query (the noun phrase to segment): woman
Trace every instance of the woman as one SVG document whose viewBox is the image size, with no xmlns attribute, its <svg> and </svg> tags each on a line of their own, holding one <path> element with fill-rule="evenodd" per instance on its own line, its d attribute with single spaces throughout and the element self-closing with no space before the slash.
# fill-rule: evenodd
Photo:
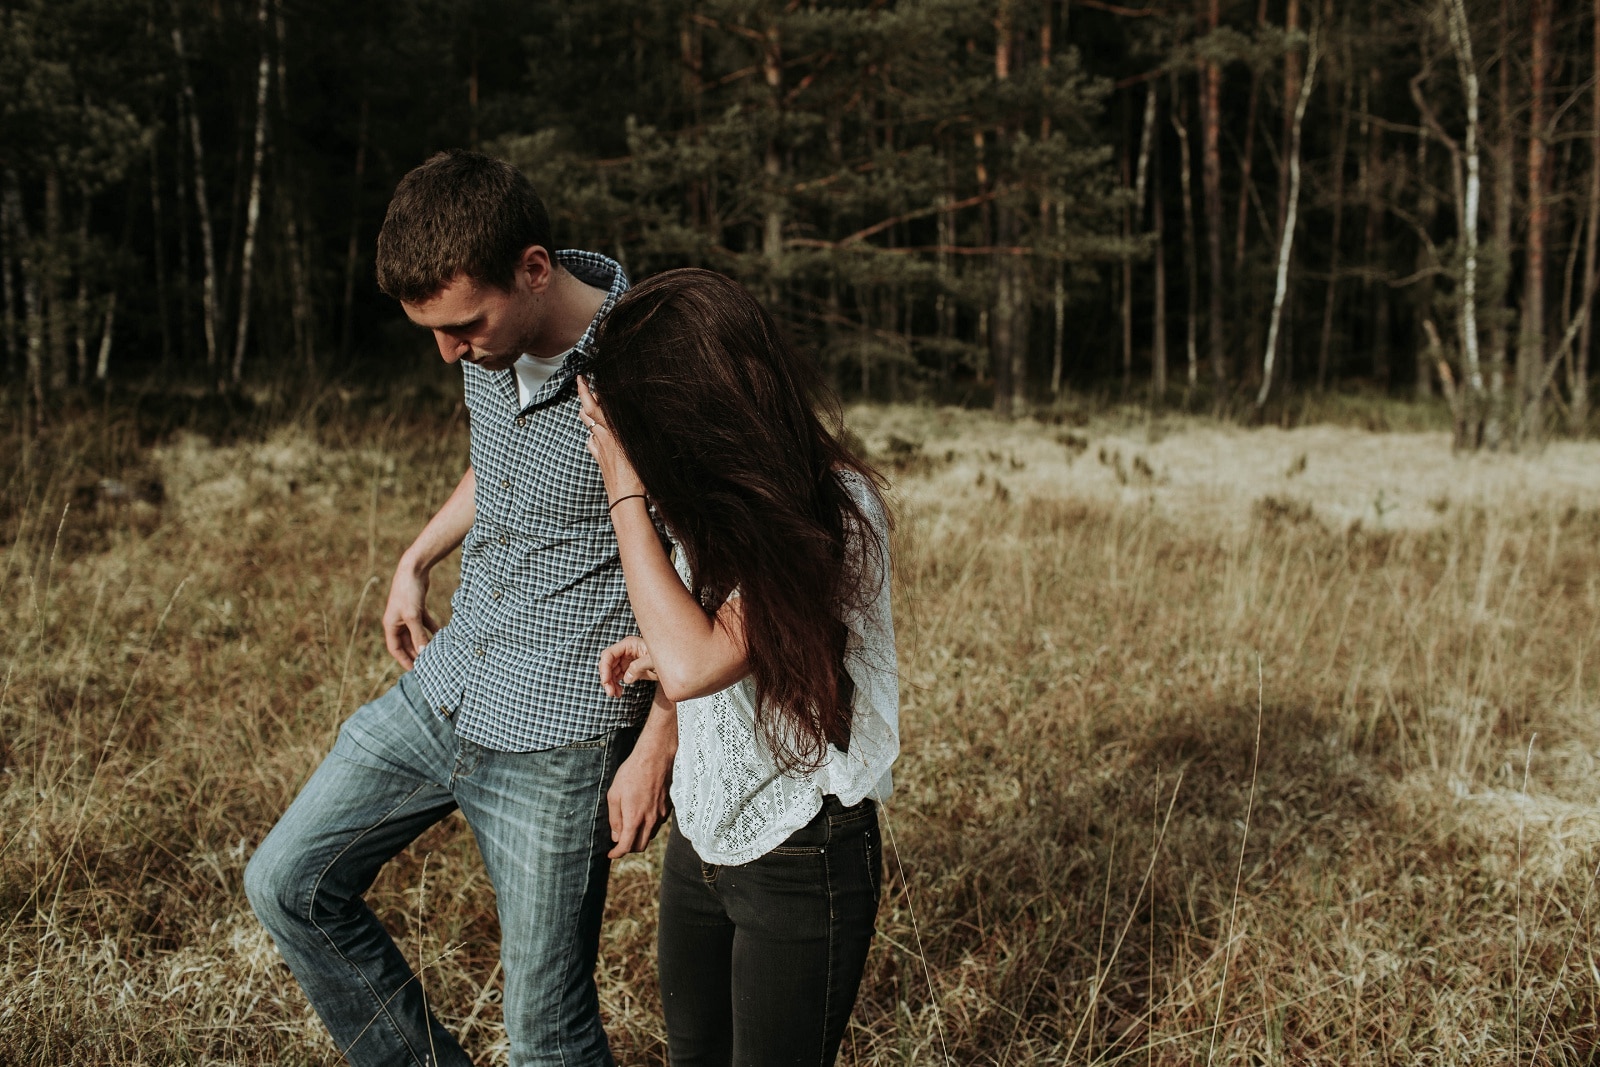
<svg viewBox="0 0 1600 1067">
<path fill-rule="evenodd" d="M 628 592 L 641 633 L 606 650 L 600 665 L 602 686 L 613 695 L 637 680 L 656 679 L 658 711 L 676 704 L 678 743 L 671 792 L 675 815 L 662 881 L 658 962 L 671 1061 L 677 1067 L 704 1064 L 833 1064 L 873 936 L 881 876 L 876 802 L 889 795 L 889 767 L 898 753 L 897 678 L 888 585 L 887 518 L 871 472 L 817 418 L 820 381 L 779 335 L 771 318 L 742 286 L 709 271 L 678 269 L 647 280 L 621 299 L 604 322 L 588 373 L 593 393 L 580 378 L 583 418 L 606 484 Z M 652 509 L 677 544 L 675 566 L 652 521 Z"/>
</svg>

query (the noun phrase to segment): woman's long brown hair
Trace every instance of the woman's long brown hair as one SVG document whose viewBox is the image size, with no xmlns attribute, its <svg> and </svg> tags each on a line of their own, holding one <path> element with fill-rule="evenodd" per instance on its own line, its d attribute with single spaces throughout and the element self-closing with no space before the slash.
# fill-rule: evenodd
<svg viewBox="0 0 1600 1067">
<path fill-rule="evenodd" d="M 817 768 L 829 744 L 848 748 L 854 691 L 844 667 L 847 632 L 840 608 L 869 602 L 876 590 L 864 588 L 866 575 L 887 575 L 886 550 L 835 472 L 854 469 L 876 486 L 882 480 L 818 418 L 819 405 L 835 406 L 814 365 L 798 356 L 765 310 L 742 286 L 714 272 L 685 268 L 659 274 L 639 284 L 619 300 L 600 328 L 588 373 L 606 419 L 691 567 L 694 597 L 711 616 L 735 592 L 742 598 L 745 639 L 760 732 L 784 770 Z"/>
</svg>

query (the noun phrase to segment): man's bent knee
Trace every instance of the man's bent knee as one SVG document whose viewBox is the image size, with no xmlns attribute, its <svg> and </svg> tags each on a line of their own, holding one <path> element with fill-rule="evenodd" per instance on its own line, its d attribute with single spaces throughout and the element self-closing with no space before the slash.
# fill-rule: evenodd
<svg viewBox="0 0 1600 1067">
<path fill-rule="evenodd" d="M 296 900 L 303 899 L 300 889 L 303 884 L 291 856 L 282 855 L 270 833 L 247 863 L 243 878 L 246 897 L 259 920 L 275 934 L 284 921 L 304 921 L 304 916 L 297 914 Z"/>
</svg>

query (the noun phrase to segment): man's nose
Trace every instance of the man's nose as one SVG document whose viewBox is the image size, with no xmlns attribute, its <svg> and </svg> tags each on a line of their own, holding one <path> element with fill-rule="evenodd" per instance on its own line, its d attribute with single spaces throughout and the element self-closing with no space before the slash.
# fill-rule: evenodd
<svg viewBox="0 0 1600 1067">
<path fill-rule="evenodd" d="M 441 331 L 435 331 L 436 342 L 442 359 L 448 364 L 453 364 L 462 358 L 470 349 L 470 345 L 463 341 L 458 340 Z"/>
</svg>

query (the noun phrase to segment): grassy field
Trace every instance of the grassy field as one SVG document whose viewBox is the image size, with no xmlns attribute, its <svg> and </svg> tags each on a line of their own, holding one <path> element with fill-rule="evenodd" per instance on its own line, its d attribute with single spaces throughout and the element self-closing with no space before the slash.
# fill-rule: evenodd
<svg viewBox="0 0 1600 1067">
<path fill-rule="evenodd" d="M 1557 443 L 1538 456 L 1451 457 L 1445 435 L 1328 428 L 1242 430 L 1213 423 L 1104 417 L 1078 426 L 922 408 L 853 410 L 850 425 L 894 480 L 904 735 L 879 936 L 845 1051 L 850 1064 L 1252 1063 L 1593 1063 L 1600 1045 L 1600 966 L 1594 948 L 1600 833 L 1600 445 Z M 460 474 L 466 433 L 458 418 L 418 413 L 310 418 L 222 444 L 178 433 L 148 447 L 125 416 L 77 420 L 28 451 L 7 440 L 0 503 L 0 593 L 11 608 L 0 642 L 0 1064 L 335 1064 L 339 1059 L 244 902 L 240 876 L 251 850 L 325 751 L 345 714 L 395 679 L 377 627 L 393 559 Z M 504 1062 L 492 897 L 468 832 L 449 819 L 386 870 L 370 897 L 421 971 L 432 1001 L 484 1064 Z M 665 1062 L 651 957 L 659 845 L 615 866 L 599 977 L 609 1033 L 622 1064 Z"/>
</svg>

